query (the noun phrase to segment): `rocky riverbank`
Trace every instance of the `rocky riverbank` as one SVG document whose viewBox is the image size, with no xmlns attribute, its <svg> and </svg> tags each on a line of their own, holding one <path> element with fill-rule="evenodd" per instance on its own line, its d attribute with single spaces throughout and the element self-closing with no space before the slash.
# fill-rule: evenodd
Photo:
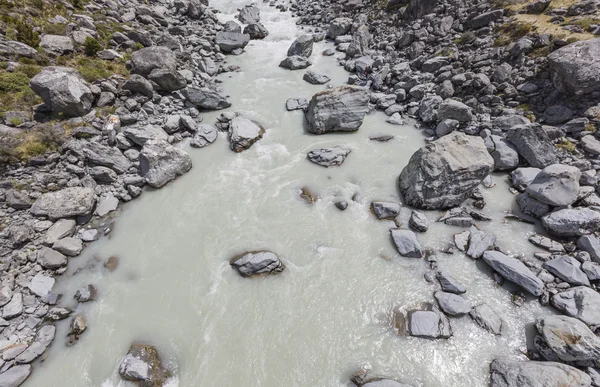
<svg viewBox="0 0 600 387">
<path fill-rule="evenodd" d="M 598 141 L 600 87 L 599 40 L 592 36 L 600 31 L 593 23 L 584 30 L 577 25 L 598 15 L 598 4 L 592 1 L 569 2 L 568 8 L 559 8 L 550 1 L 518 2 L 447 2 L 438 0 L 373 2 L 364 1 L 316 2 L 299 0 L 292 5 L 300 23 L 336 42 L 339 64 L 350 73 L 347 83 L 371 89 L 370 102 L 388 115 L 391 124 L 405 115 L 419 120 L 430 144 L 415 153 L 399 177 L 399 191 L 405 204 L 417 209 L 451 209 L 438 220 L 470 230 L 455 235 L 455 247 L 474 259 L 483 259 L 497 274 L 497 282 L 510 281 L 569 317 L 549 317 L 538 321 L 535 349 L 526 355 L 531 359 L 546 362 L 497 360 L 491 364 L 491 386 L 599 386 L 597 323 L 582 317 L 585 311 L 600 310 L 597 281 L 600 218 L 598 188 L 599 153 L 594 149 Z M 466 291 L 459 282 L 437 271 L 435 253 L 426 255 L 414 232 L 427 231 L 415 210 L 408 228 L 391 229 L 392 239 L 402 257 L 425 257 L 433 270 L 427 281 L 439 281 L 441 289 L 434 294 L 438 305 L 397 317 L 400 331 L 417 337 L 444 338 L 452 336 L 450 317 L 470 314 L 477 325 L 501 335 L 502 318 L 484 304 L 472 307 L 459 295 Z M 485 185 L 491 171 L 509 173 L 520 214 L 507 214 L 507 219 L 527 221 L 539 219 L 549 236 L 531 235 L 528 241 L 548 252 L 527 256 L 510 256 L 491 233 L 479 231 L 475 222 L 487 220 L 479 185 Z M 394 203 L 384 205 L 389 216 L 381 215 L 382 203 L 374 203 L 373 209 L 378 218 L 395 218 Z M 547 18 L 555 33 L 547 33 L 549 26 L 522 21 Z M 574 356 L 564 356 L 568 351 L 585 349 Z M 306 118 L 311 122 L 310 106 Z"/>
<path fill-rule="evenodd" d="M 496 359 L 491 365 L 492 386 L 599 386 L 600 341 L 595 332 L 599 324 L 600 299 L 596 286 L 600 276 L 600 197 L 597 193 L 600 146 L 595 134 L 600 122 L 600 73 L 597 38 L 578 42 L 522 27 L 522 15 L 545 12 L 569 32 L 584 33 L 576 22 L 597 12 L 596 6 L 584 1 L 561 10 L 542 0 L 526 5 L 438 1 L 342 2 L 301 1 L 271 6 L 297 13 L 308 32 L 293 42 L 280 66 L 291 71 L 309 68 L 314 42 L 329 38 L 337 48 L 321 54 L 338 56 L 350 84 L 281 102 L 289 110 L 304 109 L 308 133 L 356 132 L 371 109 L 383 110 L 391 124 L 403 123 L 403 117 L 417 118 L 430 143 L 416 152 L 398 177 L 398 192 L 412 213 L 406 226 L 398 218 L 402 206 L 399 202 L 373 202 L 371 208 L 377 219 L 396 221 L 397 227 L 390 230 L 391 241 L 403 257 L 424 259 L 430 270 L 424 279 L 438 287 L 429 305 L 394 316 L 399 334 L 442 340 L 453 336 L 452 319 L 468 314 L 476 325 L 496 336 L 503 333 L 502 312 L 484 304 L 472 305 L 461 295 L 468 291 L 459 280 L 438 269 L 436 254 L 458 250 L 492 268 L 499 284 L 508 281 L 567 316 L 552 316 L 536 321 L 535 348 L 522 359 Z M 227 108 L 231 105 L 221 93 L 216 75 L 239 70 L 226 62 L 226 55 L 241 55 L 249 41 L 269 36 L 256 5 L 239 9 L 239 22 L 220 23 L 213 8 L 199 0 L 94 2 L 28 3 L 24 10 L 6 5 L 6 33 L 0 51 L 5 60 L 3 93 L 16 92 L 15 101 L 3 96 L 3 157 L 1 219 L 0 386 L 19 386 L 29 376 L 35 363 L 55 338 L 55 321 L 70 319 L 69 345 L 87 330 L 85 317 L 77 312 L 77 303 L 93 301 L 98 294 L 93 283 L 72 294 L 54 294 L 54 283 L 83 248 L 111 231 L 119 206 L 143 194 L 145 186 L 159 189 L 192 169 L 192 159 L 176 144 L 189 137 L 192 147 L 205 147 L 216 141 L 219 131 L 227 131 L 231 150 L 239 153 L 253 146 L 266 132 L 260 124 L 230 111 L 221 115 L 216 123 L 202 123 L 202 112 Z M 530 242 L 547 251 L 533 256 L 511 256 L 492 233 L 477 229 L 478 222 L 490 221 L 479 185 L 491 186 L 490 172 L 510 173 L 519 214 L 507 214 L 507 221 L 541 221 L 547 235 L 530 235 Z M 118 368 L 122 379 L 146 385 L 162 385 L 172 374 L 162 366 L 157 350 L 146 343 L 134 343 Z M 448 210 L 438 221 L 465 228 L 445 251 L 430 251 L 425 242 L 429 225 L 423 210 Z M 264 251 L 239 255 L 232 264 L 242 276 L 277 274 L 286 268 L 274 252 Z M 341 166 L 351 150 L 340 146 L 310 150 L 307 159 L 323 167 Z M 359 386 L 405 386 L 390 379 L 373 378 L 362 369 L 352 380 Z M 303 79 L 312 84 L 328 84 L 329 76 L 307 69 Z M 529 302 L 521 291 L 512 295 L 515 303 Z M 104 264 L 109 272 L 119 262 L 113 257 Z M 313 203 L 317 198 L 303 189 L 303 196 Z M 342 211 L 349 203 L 335 203 Z M 585 28 L 595 34 L 594 24 Z M 401 380 L 403 375 L 386 375 Z"/>
</svg>

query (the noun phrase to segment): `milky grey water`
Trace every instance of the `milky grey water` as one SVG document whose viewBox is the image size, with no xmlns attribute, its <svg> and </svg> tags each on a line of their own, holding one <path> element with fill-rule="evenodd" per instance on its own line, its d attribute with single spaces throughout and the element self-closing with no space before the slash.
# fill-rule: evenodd
<svg viewBox="0 0 600 387">
<path fill-rule="evenodd" d="M 99 289 L 99 301 L 76 307 L 87 317 L 89 327 L 75 347 L 65 348 L 67 323 L 61 324 L 47 360 L 38 364 L 25 386 L 128 386 L 117 375 L 117 365 L 132 341 L 145 341 L 158 347 L 165 362 L 176 369 L 171 386 L 257 386 L 266 387 L 347 386 L 350 374 L 362 364 L 371 364 L 374 374 L 388 376 L 420 386 L 488 386 L 488 363 L 497 356 L 514 356 L 525 343 L 525 325 L 545 312 L 534 299 L 520 309 L 511 303 L 509 290 L 498 287 L 483 266 L 460 254 L 440 255 L 439 266 L 463 282 L 468 290 L 465 296 L 473 304 L 485 301 L 505 319 L 505 335 L 496 337 L 475 325 L 468 316 L 451 320 L 454 332 L 452 339 L 436 341 L 398 336 L 392 325 L 393 309 L 407 310 L 433 300 L 434 287 L 422 278 L 429 267 L 425 261 L 399 257 L 389 239 L 391 221 L 376 221 L 368 209 L 372 200 L 399 201 L 395 179 L 414 151 L 424 144 L 424 135 L 411 125 L 391 126 L 380 112 L 368 116 L 358 133 L 316 136 L 303 133 L 301 112 L 285 112 L 284 104 L 287 97 L 310 96 L 326 86 L 312 86 L 302 80 L 303 71 L 292 72 L 277 68 L 293 39 L 301 34 L 290 15 L 261 4 L 262 18 L 271 35 L 263 41 L 252 41 L 241 57 L 228 57 L 228 62 L 242 66 L 242 72 L 222 76 L 224 89 L 233 104 L 232 109 L 265 125 L 266 136 L 249 150 L 237 155 L 229 150 L 225 133 L 210 147 L 196 150 L 182 143 L 193 159 L 192 171 L 160 190 L 146 192 L 123 210 L 110 237 L 92 244 L 81 257 L 70 259 L 68 277 L 78 268 L 85 269 L 55 287 L 74 308 L 71 298 L 78 287 L 93 282 Z M 513 252 L 531 254 L 534 250 L 525 239 L 532 226 L 516 222 L 505 223 L 501 216 L 515 202 L 502 175 L 493 189 L 484 189 L 488 212 L 497 220 L 479 225 L 497 234 L 500 245 Z M 228 259 L 244 250 L 269 249 L 279 254 L 288 268 L 281 276 L 244 280 L 229 267 Z M 353 151 L 341 167 L 326 169 L 306 161 L 306 153 L 315 147 L 347 144 Z M 342 85 L 348 76 L 336 63 L 335 57 L 323 57 L 319 53 L 330 44 L 322 42 L 315 46 L 312 69 L 329 74 L 334 85 Z M 444 248 L 459 229 L 435 223 L 427 233 L 418 236 L 424 248 Z M 228 21 L 246 1 L 236 0 L 213 2 Z M 322 198 L 312 207 L 299 199 L 299 189 L 305 185 Z M 110 274 L 101 263 L 111 255 L 119 256 L 118 270 Z M 369 140 L 369 136 L 385 133 L 396 137 L 385 144 Z M 350 205 L 344 213 L 335 208 L 334 201 L 345 199 Z M 205 123 L 214 123 L 217 113 L 203 114 Z M 432 222 L 440 215 L 434 211 L 427 215 Z M 351 201 L 356 192 L 361 201 Z M 406 225 L 409 210 L 402 215 Z"/>
</svg>

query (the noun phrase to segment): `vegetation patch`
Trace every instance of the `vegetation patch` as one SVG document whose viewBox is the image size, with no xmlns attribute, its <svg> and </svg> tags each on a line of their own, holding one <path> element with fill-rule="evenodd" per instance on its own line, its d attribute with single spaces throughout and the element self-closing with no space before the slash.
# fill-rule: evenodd
<svg viewBox="0 0 600 387">
<path fill-rule="evenodd" d="M 522 22 L 508 22 L 510 23 L 505 23 L 497 27 L 495 32 L 499 35 L 494 42 L 494 46 L 505 46 L 525 36 L 530 33 L 532 29 L 532 25 L 530 23 Z"/>
<path fill-rule="evenodd" d="M 565 151 L 572 154 L 576 152 L 576 146 L 572 142 L 565 138 L 564 137 L 561 141 L 556 144 L 556 147 Z"/>
</svg>

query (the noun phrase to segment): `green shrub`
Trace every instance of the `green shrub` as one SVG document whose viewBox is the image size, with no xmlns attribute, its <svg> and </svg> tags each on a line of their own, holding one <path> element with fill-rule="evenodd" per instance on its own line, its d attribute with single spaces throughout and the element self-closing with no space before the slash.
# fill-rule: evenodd
<svg viewBox="0 0 600 387">
<path fill-rule="evenodd" d="M 20 42 L 24 43 L 34 48 L 38 47 L 40 42 L 40 38 L 38 33 L 34 31 L 32 26 L 26 22 L 22 20 L 17 20 L 15 24 L 16 36 L 16 40 Z"/>
<path fill-rule="evenodd" d="M 39 66 L 26 64 L 28 65 L 22 65 L 17 68 L 17 72 L 19 72 L 25 74 L 28 78 L 32 78 L 40 72 L 42 68 Z"/>
<path fill-rule="evenodd" d="M 20 92 L 29 87 L 29 77 L 25 74 L 21 72 L 16 72 L 12 73 L 6 72 L 2 72 L 0 75 L 0 91 L 6 93 L 13 93 Z"/>
<path fill-rule="evenodd" d="M 67 31 L 67 25 L 65 24 L 57 24 L 49 23 L 43 27 L 43 31 L 45 34 L 56 35 L 66 35 Z"/>
<path fill-rule="evenodd" d="M 44 0 L 30 0 L 31 5 L 39 10 L 43 10 L 44 8 Z"/>
<path fill-rule="evenodd" d="M 97 40 L 93 38 L 88 36 L 85 41 L 84 46 L 84 50 L 86 55 L 91 57 L 96 56 L 97 52 L 103 50 L 103 48 Z"/>
<path fill-rule="evenodd" d="M 556 144 L 556 147 L 564 150 L 571 154 L 576 152 L 576 147 L 572 142 L 565 138 L 563 138 L 560 142 Z"/>
<path fill-rule="evenodd" d="M 74 8 L 79 9 L 83 9 L 84 7 L 84 1 L 82 0 L 70 0 L 70 2 L 73 6 Z"/>
<path fill-rule="evenodd" d="M 11 125 L 16 126 L 18 126 L 22 124 L 23 122 L 20 118 L 16 117 L 12 117 L 10 120 Z"/>
<path fill-rule="evenodd" d="M 455 43 L 462 45 L 464 45 L 472 43 L 476 40 L 476 36 L 472 31 L 469 31 L 462 33 L 460 37 L 459 38 L 455 40 Z"/>
</svg>

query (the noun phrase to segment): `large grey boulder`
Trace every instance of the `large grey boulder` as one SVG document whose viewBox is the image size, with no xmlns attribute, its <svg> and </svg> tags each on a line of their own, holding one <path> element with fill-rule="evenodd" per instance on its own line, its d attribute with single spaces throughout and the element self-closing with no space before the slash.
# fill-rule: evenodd
<svg viewBox="0 0 600 387">
<path fill-rule="evenodd" d="M 392 239 L 397 250 L 402 256 L 410 258 L 422 258 L 422 249 L 420 244 L 414 232 L 410 230 L 400 229 L 391 229 L 390 231 Z"/>
<path fill-rule="evenodd" d="M 258 23 L 252 23 L 254 24 L 250 24 L 244 28 L 243 33 L 249 35 L 251 40 L 257 40 L 266 38 L 269 34 L 269 32 L 262 24 Z"/>
<path fill-rule="evenodd" d="M 72 140 L 65 143 L 64 147 L 80 158 L 92 165 L 107 167 L 120 174 L 127 172 L 133 165 L 130 160 L 128 160 L 118 148 L 105 145 L 93 141 L 81 140 Z"/>
<path fill-rule="evenodd" d="M 520 361 L 514 361 L 506 359 L 495 359 L 491 365 L 491 382 L 490 387 L 589 387 L 592 379 L 586 373 L 568 365 L 554 362 Z"/>
<path fill-rule="evenodd" d="M 159 139 L 154 139 L 146 141 L 139 155 L 140 169 L 141 174 L 149 185 L 155 188 L 159 188 L 187 172 L 192 168 L 192 162 L 190 156 L 182 150 L 171 145 L 167 142 Z"/>
<path fill-rule="evenodd" d="M 352 19 L 343 17 L 344 18 L 337 18 L 331 21 L 327 33 L 327 37 L 334 40 L 339 36 L 348 34 L 349 33 L 353 23 Z"/>
<path fill-rule="evenodd" d="M 498 251 L 490 251 L 485 252 L 483 255 L 483 260 L 492 268 L 507 280 L 512 282 L 518 285 L 533 295 L 538 296 L 542 295 L 544 288 L 544 283 L 526 266 L 520 261 L 514 258 L 508 256 Z"/>
<path fill-rule="evenodd" d="M 43 246 L 37 253 L 37 261 L 43 268 L 52 270 L 59 269 L 63 267 L 67 266 L 68 262 L 66 256 L 59 252 L 50 248 Z"/>
<path fill-rule="evenodd" d="M 560 360 L 566 362 L 596 360 L 600 357 L 600 338 L 595 335 L 584 323 L 574 318 L 565 316 L 548 316 L 537 321 L 536 326 L 539 332 L 542 336 L 549 347 Z"/>
<path fill-rule="evenodd" d="M 218 134 L 218 130 L 214 126 L 206 124 L 201 124 L 191 140 L 190 143 L 191 146 L 197 148 L 202 148 L 212 143 L 217 140 Z"/>
<path fill-rule="evenodd" d="M 452 119 L 462 123 L 467 123 L 473 120 L 473 116 L 471 110 L 468 106 L 458 101 L 451 99 L 446 99 L 439 105 L 437 113 L 437 118 L 439 121 L 443 121 L 447 119 Z"/>
<path fill-rule="evenodd" d="M 474 307 L 469 313 L 471 317 L 479 326 L 488 331 L 496 335 L 501 335 L 503 327 L 503 322 L 500 316 L 486 304 L 480 304 Z"/>
<path fill-rule="evenodd" d="M 468 24 L 470 29 L 478 29 L 486 26 L 502 17 L 504 13 L 504 9 L 499 9 L 480 14 L 470 20 Z"/>
<path fill-rule="evenodd" d="M 304 57 L 296 55 L 292 56 L 288 56 L 287 58 L 280 62 L 279 67 L 285 68 L 291 70 L 304 69 L 311 66 L 311 62 Z"/>
<path fill-rule="evenodd" d="M 517 202 L 519 206 L 522 213 L 539 219 L 551 211 L 551 206 L 545 203 L 539 201 L 533 198 L 527 193 L 522 193 L 517 196 Z"/>
<path fill-rule="evenodd" d="M 261 125 L 241 116 L 237 116 L 230 122 L 229 129 L 230 146 L 232 150 L 238 153 L 250 148 L 255 143 L 264 136 L 265 130 Z"/>
<path fill-rule="evenodd" d="M 569 284 L 576 286 L 581 285 L 590 286 L 589 280 L 586 274 L 581 269 L 581 263 L 575 258 L 568 256 L 560 256 L 544 263 L 543 266 L 548 271 Z"/>
<path fill-rule="evenodd" d="M 153 88 L 152 83 L 139 74 L 132 74 L 126 82 L 120 87 L 124 90 L 128 90 L 135 94 L 136 93 L 142 94 L 151 99 L 153 95 Z"/>
<path fill-rule="evenodd" d="M 596 91 L 600 91 L 600 41 L 597 39 L 588 39 L 569 44 L 551 53 L 548 57 L 548 63 L 554 85 L 559 90 L 564 93 L 572 95 L 581 95 L 590 93 Z"/>
<path fill-rule="evenodd" d="M 599 156 L 600 154 L 600 141 L 595 138 L 595 136 L 591 135 L 585 135 L 580 139 L 580 144 L 583 150 L 595 156 Z"/>
<path fill-rule="evenodd" d="M 600 212 L 595 211 L 588 208 L 580 207 L 575 208 L 568 208 L 550 213 L 542 217 L 542 224 L 548 232 L 557 236 L 566 238 L 571 237 L 576 237 L 591 234 L 597 230 L 600 226 Z"/>
<path fill-rule="evenodd" d="M 217 33 L 215 40 L 216 44 L 217 44 L 223 53 L 229 53 L 237 49 L 242 49 L 246 47 L 250 40 L 250 35 L 240 33 L 230 32 L 225 32 L 221 31 Z"/>
<path fill-rule="evenodd" d="M 411 21 L 415 19 L 419 19 L 428 14 L 432 13 L 437 5 L 439 0 L 410 0 L 403 15 L 404 19 Z"/>
<path fill-rule="evenodd" d="M 44 51 L 46 53 L 53 56 L 59 56 L 68 54 L 74 52 L 74 45 L 73 41 L 70 37 L 66 36 L 58 35 L 43 35 L 40 41 L 40 46 Z"/>
<path fill-rule="evenodd" d="M 90 86 L 81 76 L 78 71 L 71 68 L 50 66 L 44 68 L 41 72 L 32 78 L 30 82 L 30 87 L 36 94 L 40 96 L 48 108 L 52 111 L 57 113 L 61 113 L 69 117 L 83 116 L 91 110 L 94 99 Z"/>
<path fill-rule="evenodd" d="M 441 313 L 437 311 L 426 311 L 419 310 L 415 311 L 409 312 L 409 319 L 408 317 L 409 325 L 409 332 L 411 336 L 433 339 L 444 338 L 448 338 L 452 336 L 452 331 L 449 320 Z"/>
<path fill-rule="evenodd" d="M 577 200 L 579 192 L 579 181 L 581 177 L 581 172 L 578 168 L 571 166 L 559 164 L 553 164 L 543 169 L 528 186 L 526 192 L 533 198 L 547 204 L 554 206 L 568 206 L 572 204 Z"/>
<path fill-rule="evenodd" d="M 345 132 L 358 130 L 362 123 L 364 117 L 369 110 L 368 106 L 369 96 L 367 90 L 358 87 L 348 86 L 344 86 L 320 92 L 314 95 L 311 100 L 305 114 L 308 125 L 307 132 L 315 134 L 321 134 L 333 132 Z"/>
<path fill-rule="evenodd" d="M 38 54 L 37 50 L 22 42 L 14 41 L 8 40 L 10 41 L 0 41 L 0 55 L 7 57 L 21 57 L 34 58 Z"/>
<path fill-rule="evenodd" d="M 96 202 L 96 199 L 92 188 L 82 187 L 69 187 L 58 191 L 45 193 L 37 199 L 30 209 L 31 213 L 36 216 L 45 216 L 53 220 L 64 218 L 90 214 Z"/>
<path fill-rule="evenodd" d="M 225 97 L 221 96 L 220 94 L 215 91 L 205 88 L 189 87 L 183 90 L 183 94 L 186 98 L 188 102 L 201 109 L 214 110 L 220 110 L 231 106 L 231 103 L 227 101 Z"/>
<path fill-rule="evenodd" d="M 285 269 L 285 265 L 281 261 L 275 253 L 268 251 L 258 251 L 256 252 L 250 252 L 239 255 L 235 257 L 231 260 L 231 264 L 238 272 L 238 273 L 244 277 L 250 277 L 268 275 L 279 274 Z"/>
<path fill-rule="evenodd" d="M 292 56 L 296 55 L 308 58 L 311 56 L 313 48 L 314 38 L 312 35 L 302 35 L 295 40 L 290 47 L 287 52 L 287 56 Z"/>
<path fill-rule="evenodd" d="M 169 69 L 160 68 L 156 68 L 148 75 L 148 79 L 154 82 L 158 86 L 158 90 L 166 91 L 171 92 L 182 89 L 187 86 L 187 82 L 185 78 L 178 71 Z"/>
<path fill-rule="evenodd" d="M 239 19 L 242 23 L 247 24 L 258 23 L 260 20 L 260 9 L 255 5 L 247 5 L 241 9 L 238 16 Z"/>
<path fill-rule="evenodd" d="M 131 125 L 126 127 L 123 131 L 124 136 L 133 143 L 139 146 L 144 146 L 147 141 L 154 139 L 166 140 L 168 139 L 168 135 L 163 128 L 157 125 L 153 125 L 135 126 Z"/>
<path fill-rule="evenodd" d="M 315 71 L 306 71 L 302 79 L 311 84 L 318 85 L 324 84 L 330 82 L 331 79 L 326 75 Z"/>
<path fill-rule="evenodd" d="M 539 124 L 529 124 L 527 125 L 519 125 L 512 128 L 507 132 L 507 137 L 515 147 L 520 155 L 529 163 L 531 167 L 541 168 L 558 163 L 558 158 L 556 150 L 554 146 L 546 133 Z"/>
<path fill-rule="evenodd" d="M 120 362 L 118 371 L 120 376 L 123 380 L 134 382 L 141 386 L 163 386 L 169 375 L 169 373 L 162 368 L 160 358 L 158 352 L 155 347 L 144 344 L 135 343 L 130 346 L 127 354 Z"/>
<path fill-rule="evenodd" d="M 4 372 L 0 374 L 0 386 L 5 387 L 17 387 L 21 385 L 27 379 L 31 372 L 31 364 L 24 364 L 22 365 L 17 365 L 10 368 Z"/>
<path fill-rule="evenodd" d="M 177 67 L 177 59 L 175 53 L 167 47 L 161 46 L 151 46 L 136 51 L 131 54 L 131 64 L 133 73 L 148 77 L 153 70 L 158 69 L 162 69 L 176 71 Z"/>
<path fill-rule="evenodd" d="M 423 209 L 441 209 L 453 207 L 463 202 L 493 169 L 494 161 L 487 151 L 482 139 L 478 137 L 468 136 L 460 132 L 453 132 L 419 149 L 411 158 L 407 166 L 402 170 L 399 180 L 399 187 L 406 203 L 411 206 Z"/>
<path fill-rule="evenodd" d="M 452 316 L 461 316 L 466 314 L 470 312 L 471 306 L 468 301 L 461 296 L 456 294 L 440 291 L 434 292 L 434 297 L 435 297 L 441 310 L 445 313 Z"/>
<path fill-rule="evenodd" d="M 494 135 L 490 135 L 485 137 L 482 135 L 488 151 L 494 160 L 494 171 L 510 170 L 516 168 L 519 162 L 519 154 L 511 143 L 502 136 Z"/>
<path fill-rule="evenodd" d="M 596 326 L 600 325 L 600 294 L 591 288 L 584 286 L 579 286 L 563 291 L 552 296 L 550 300 L 551 304 L 557 309 L 567 315 L 578 319 L 590 326 Z"/>
<path fill-rule="evenodd" d="M 338 166 L 342 164 L 345 160 L 348 155 L 351 151 L 349 148 L 341 146 L 335 146 L 337 147 L 323 148 L 315 149 L 310 151 L 307 155 L 308 160 L 318 165 L 325 167 Z"/>
</svg>

